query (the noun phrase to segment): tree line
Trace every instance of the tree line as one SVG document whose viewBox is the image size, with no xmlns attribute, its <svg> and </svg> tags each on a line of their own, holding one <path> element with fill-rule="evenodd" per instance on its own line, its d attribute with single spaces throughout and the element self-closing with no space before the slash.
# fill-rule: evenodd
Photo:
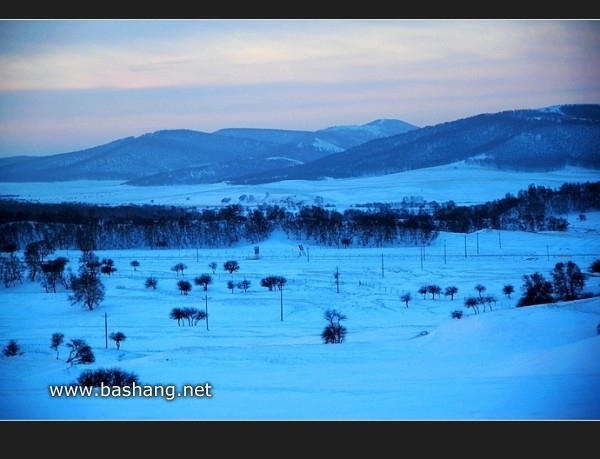
<svg viewBox="0 0 600 459">
<path fill-rule="evenodd" d="M 463 233 L 484 229 L 535 231 L 566 231 L 569 222 L 561 215 L 572 212 L 583 214 L 587 211 L 600 209 L 600 182 L 581 183 L 566 183 L 557 189 L 532 185 L 515 195 L 508 193 L 501 199 L 471 206 L 460 206 L 452 201 L 443 203 L 408 200 L 393 204 L 385 203 L 373 203 L 340 211 L 318 205 L 306 205 L 290 210 L 277 204 L 261 203 L 253 207 L 231 204 L 218 208 L 189 208 L 180 206 L 136 205 L 105 206 L 81 203 L 37 203 L 5 198 L 0 200 L 0 245 L 14 244 L 18 249 L 36 241 L 42 241 L 56 249 L 91 250 L 183 248 L 215 248 L 232 246 L 239 242 L 256 243 L 267 239 L 276 230 L 281 230 L 290 237 L 315 243 L 346 248 L 351 246 L 376 247 L 399 245 L 429 245 L 437 238 L 440 231 Z"/>
</svg>

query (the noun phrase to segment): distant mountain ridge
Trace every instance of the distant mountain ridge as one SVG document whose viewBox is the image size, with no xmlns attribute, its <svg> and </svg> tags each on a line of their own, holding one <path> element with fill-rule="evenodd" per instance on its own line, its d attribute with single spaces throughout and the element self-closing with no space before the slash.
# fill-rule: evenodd
<svg viewBox="0 0 600 459">
<path fill-rule="evenodd" d="M 600 104 L 580 104 L 576 105 L 558 105 L 538 109 L 514 110 L 490 114 L 483 114 L 422 128 L 397 120 L 381 119 L 359 126 L 335 126 L 316 131 L 303 131 L 253 128 L 228 128 L 209 133 L 187 130 L 165 130 L 134 137 L 129 137 L 86 150 L 43 157 L 22 157 L 4 158 L 0 163 L 0 182 L 43 182 L 77 180 L 121 180 L 128 184 L 142 186 L 212 183 L 253 184 L 290 180 L 314 180 L 382 175 L 464 161 L 469 161 L 497 169 L 540 171 L 558 170 L 568 165 L 600 169 Z"/>
<path fill-rule="evenodd" d="M 498 169 L 537 171 L 548 171 L 561 169 L 568 165 L 600 170 L 600 105 L 562 105 L 539 109 L 506 111 L 493 114 L 484 114 L 414 130 L 394 136 L 372 140 L 338 153 L 332 154 L 305 164 L 239 178 L 230 182 L 234 184 L 253 184 L 287 180 L 317 180 L 327 178 L 342 178 L 383 175 L 417 169 L 442 165 L 467 160 Z"/>
<path fill-rule="evenodd" d="M 215 183 L 237 176 L 311 161 L 378 137 L 394 135 L 419 128 L 398 120 L 378 120 L 363 126 L 340 126 L 317 131 L 303 131 L 245 128 L 231 128 L 210 133 L 188 130 L 165 130 L 134 137 L 128 137 L 85 150 L 42 157 L 22 157 L 4 158 L 0 165 L 0 181 L 11 182 L 44 182 L 78 180 L 121 180 L 138 185 L 164 185 L 180 183 Z"/>
</svg>

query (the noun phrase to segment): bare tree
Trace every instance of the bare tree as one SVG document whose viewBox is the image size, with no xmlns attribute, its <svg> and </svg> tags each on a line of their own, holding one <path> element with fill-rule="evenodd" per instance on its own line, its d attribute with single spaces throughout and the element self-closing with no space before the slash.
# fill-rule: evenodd
<svg viewBox="0 0 600 459">
<path fill-rule="evenodd" d="M 154 290 L 158 289 L 157 288 L 158 281 L 156 278 L 152 277 L 148 277 L 145 282 L 145 287 L 147 288 L 151 288 Z"/>
<path fill-rule="evenodd" d="M 201 274 L 201 275 L 195 278 L 194 281 L 196 285 L 201 286 L 202 286 L 204 291 L 208 291 L 208 285 L 212 283 L 212 277 L 208 274 Z"/>
<path fill-rule="evenodd" d="M 41 263 L 41 274 L 42 272 L 41 282 L 47 293 L 50 289 L 56 294 L 56 286 L 59 281 L 66 287 L 67 286 L 67 282 L 64 276 L 65 265 L 70 261 L 64 257 L 59 257 L 53 260 L 49 260 Z"/>
<path fill-rule="evenodd" d="M 103 274 L 110 275 L 111 275 L 118 270 L 117 269 L 114 265 L 114 261 L 111 259 L 105 259 L 107 258 L 103 259 L 102 258 L 100 270 Z"/>
<path fill-rule="evenodd" d="M 348 330 L 340 323 L 347 318 L 345 315 L 333 309 L 327 309 L 324 314 L 324 318 L 329 322 L 322 332 L 321 336 L 325 344 L 332 343 L 343 343 Z"/>
<path fill-rule="evenodd" d="M 464 301 L 464 305 L 468 308 L 472 308 L 475 312 L 477 314 L 479 314 L 479 298 L 473 297 L 467 297 Z"/>
<path fill-rule="evenodd" d="M 458 291 L 458 288 L 455 286 L 448 286 L 447 288 L 446 286 L 445 293 L 444 291 L 446 297 L 448 296 L 452 297 L 451 298 L 452 301 L 455 294 L 456 295 Z"/>
<path fill-rule="evenodd" d="M 510 284 L 505 284 L 507 285 L 504 285 L 502 290 L 503 292 L 507 297 L 509 299 L 511 298 L 511 294 L 515 292 L 514 286 Z"/>
<path fill-rule="evenodd" d="M 408 308 L 408 304 L 411 299 L 411 295 L 410 292 L 405 292 L 407 293 L 403 293 L 400 298 L 401 298 L 402 301 L 405 302 L 406 307 Z"/>
<path fill-rule="evenodd" d="M 227 288 L 231 290 L 232 294 L 236 286 L 233 280 L 228 280 L 227 283 Z"/>
<path fill-rule="evenodd" d="M 14 253 L 10 253 L 7 257 L 0 256 L 0 275 L 5 287 L 9 288 L 16 285 L 17 281 L 22 282 L 23 263 Z"/>
<path fill-rule="evenodd" d="M 223 265 L 224 270 L 228 272 L 232 275 L 233 273 L 239 271 L 240 267 L 238 262 L 234 260 L 227 260 Z"/>
<path fill-rule="evenodd" d="M 181 320 L 187 319 L 188 325 L 192 326 L 196 326 L 199 320 L 205 319 L 207 315 L 204 310 L 199 310 L 196 308 L 190 307 L 186 307 L 179 310 L 181 315 Z"/>
<path fill-rule="evenodd" d="M 67 346 L 71 349 L 68 357 L 65 363 L 70 363 L 72 366 L 76 364 L 89 364 L 95 362 L 95 357 L 91 347 L 82 339 L 72 339 L 71 343 L 67 343 Z"/>
<path fill-rule="evenodd" d="M 56 351 L 56 358 L 58 361 L 59 357 L 59 349 L 58 351 L 59 346 L 63 343 L 64 338 L 64 334 L 60 333 L 56 332 L 58 333 L 53 333 L 51 337 L 51 343 L 50 348 Z"/>
<path fill-rule="evenodd" d="M 188 325 L 190 325 L 191 326 L 194 322 L 194 318 L 196 314 L 199 311 L 195 308 L 191 307 L 185 307 L 183 308 L 182 309 L 183 317 L 188 320 Z"/>
<path fill-rule="evenodd" d="M 432 297 L 434 300 L 436 295 L 440 296 L 441 294 L 441 290 L 442 290 L 440 286 L 433 284 L 426 286 L 428 294 L 429 293 L 431 293 Z"/>
<path fill-rule="evenodd" d="M 250 288 L 251 282 L 251 281 L 250 281 L 246 279 L 240 281 L 237 285 L 238 288 L 243 290 L 246 293 L 249 288 Z"/>
<path fill-rule="evenodd" d="M 95 255 L 91 252 L 84 252 L 80 259 L 79 276 L 71 276 L 71 288 L 73 293 L 68 297 L 72 305 L 76 304 L 80 304 L 90 310 L 97 306 L 104 300 L 105 288 L 99 277 L 99 271 L 100 263 Z"/>
<path fill-rule="evenodd" d="M 480 302 L 484 304 L 484 313 L 486 310 L 486 305 L 488 305 L 489 306 L 491 311 L 493 310 L 492 307 L 492 303 L 496 305 L 497 299 L 494 295 L 485 295 L 484 297 L 480 299 L 482 301 Z"/>
<path fill-rule="evenodd" d="M 24 260 L 29 269 L 29 278 L 31 281 L 35 281 L 39 272 L 40 272 L 42 263 L 49 254 L 53 253 L 53 249 L 47 241 L 42 240 L 28 243 L 24 251 Z"/>
<path fill-rule="evenodd" d="M 552 295 L 553 291 L 552 283 L 546 280 L 544 276 L 540 272 L 536 272 L 530 275 L 522 275 L 523 283 L 522 288 L 523 294 L 516 305 L 519 307 L 549 303 L 553 303 L 554 299 Z"/>
<path fill-rule="evenodd" d="M 185 319 L 185 314 L 182 308 L 176 307 L 170 311 L 169 316 L 172 319 L 177 321 L 178 326 L 180 326 L 182 322 L 183 319 Z"/>
<path fill-rule="evenodd" d="M 270 292 L 276 289 L 280 290 L 284 287 L 287 282 L 286 278 L 282 276 L 272 275 L 268 276 L 260 280 L 260 285 L 269 289 Z"/>
<path fill-rule="evenodd" d="M 283 276 L 275 276 L 275 285 L 278 290 L 282 290 L 286 283 L 287 283 L 287 279 Z"/>
<path fill-rule="evenodd" d="M 478 293 L 480 298 L 481 298 L 484 291 L 486 291 L 486 287 L 481 284 L 477 284 L 474 288 Z"/>
<path fill-rule="evenodd" d="M 206 319 L 207 315 L 208 314 L 204 311 L 206 310 L 196 310 L 193 316 L 193 324 L 196 326 L 199 321 L 202 320 Z"/>
<path fill-rule="evenodd" d="M 181 273 L 183 275 L 184 270 L 188 268 L 187 267 L 184 263 L 179 262 L 172 267 L 171 270 L 176 272 L 177 276 L 178 275 Z"/>
<path fill-rule="evenodd" d="M 553 280 L 553 290 L 559 300 L 570 301 L 578 299 L 580 296 L 585 284 L 585 277 L 578 266 L 578 265 L 569 260 L 566 264 L 562 262 L 557 263 L 551 273 Z"/>
<path fill-rule="evenodd" d="M 177 286 L 179 290 L 182 295 L 188 295 L 192 288 L 192 286 L 190 282 L 186 280 L 181 280 L 177 282 Z"/>
<path fill-rule="evenodd" d="M 104 298 L 105 289 L 100 279 L 89 273 L 83 273 L 78 277 L 76 277 L 71 280 L 71 286 L 73 293 L 67 297 L 72 304 L 80 304 L 92 310 L 101 303 Z"/>
<path fill-rule="evenodd" d="M 126 336 L 124 333 L 120 332 L 114 332 L 109 335 L 109 339 L 114 340 L 118 351 L 120 348 L 120 344 L 121 342 L 126 340 Z"/>
</svg>

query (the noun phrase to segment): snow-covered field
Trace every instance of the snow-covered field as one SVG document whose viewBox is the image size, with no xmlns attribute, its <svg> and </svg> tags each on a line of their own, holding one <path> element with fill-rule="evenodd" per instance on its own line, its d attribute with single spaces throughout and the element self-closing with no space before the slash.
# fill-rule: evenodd
<svg viewBox="0 0 600 459">
<path fill-rule="evenodd" d="M 530 184 L 552 188 L 556 188 L 566 182 L 580 182 L 597 181 L 600 177 L 598 171 L 572 167 L 562 170 L 543 174 L 494 171 L 485 168 L 460 162 L 455 164 L 375 177 L 313 181 L 301 181 L 293 180 L 253 186 L 220 184 L 137 187 L 124 185 L 116 181 L 87 181 L 40 183 L 0 183 L 0 196 L 11 196 L 38 202 L 87 202 L 105 205 L 130 204 L 147 204 L 201 206 L 216 206 L 238 203 L 245 204 L 289 202 L 333 206 L 341 210 L 353 205 L 371 202 L 400 202 L 407 197 L 420 197 L 428 201 L 446 202 L 451 200 L 460 205 L 469 205 L 502 198 L 508 193 L 515 195 L 521 190 L 526 190 Z"/>
<path fill-rule="evenodd" d="M 524 275 L 539 272 L 548 278 L 556 262 L 574 261 L 585 273 L 593 261 L 600 258 L 600 212 L 588 212 L 586 221 L 568 214 L 569 228 L 566 233 L 527 233 L 484 230 L 470 235 L 443 233 L 430 247 L 400 247 L 376 249 L 323 247 L 277 235 L 259 244 L 260 257 L 254 257 L 254 243 L 213 250 L 145 250 L 95 252 L 101 258 L 113 258 L 117 273 L 102 278 L 107 290 L 103 303 L 93 311 L 70 305 L 65 291 L 46 294 L 42 285 L 26 282 L 10 289 L 0 288 L 0 345 L 14 339 L 22 346 L 22 356 L 0 357 L 0 420 L 126 419 L 131 420 L 406 420 L 554 419 L 583 420 L 600 418 L 600 334 L 600 296 L 564 303 L 516 308 Z M 420 196 L 429 201 L 465 203 L 483 202 L 525 189 L 530 184 L 557 187 L 566 182 L 596 181 L 595 172 L 573 169 L 547 174 L 498 173 L 459 164 L 454 167 L 398 174 L 382 178 L 280 183 L 254 187 L 207 186 L 135 188 L 100 182 L 45 184 L 0 184 L 0 194 L 48 202 L 71 200 L 113 204 L 134 202 L 181 205 L 220 205 L 223 197 L 237 203 L 240 194 L 275 201 L 292 195 L 311 204 L 317 196 L 341 209 L 357 203 L 401 201 L 404 196 Z M 132 396 L 51 397 L 48 386 L 72 384 L 83 370 L 113 367 L 135 373 L 147 389 L 173 386 L 181 393 L 184 385 L 209 387 L 210 397 L 204 397 Z M 346 315 L 347 338 L 342 344 L 323 344 L 320 334 L 326 324 L 323 313 L 332 308 Z M 85 339 L 96 355 L 96 363 L 71 367 L 66 362 L 70 339 Z M 168 316 L 172 308 L 188 306 L 208 310 L 208 319 L 195 326 L 180 326 Z M 476 295 L 475 284 L 482 284 L 498 301 L 479 314 L 464 307 L 464 298 Z M 204 272 L 213 275 L 207 293 L 195 284 L 187 297 L 176 290 L 177 279 L 191 280 Z M 455 299 L 419 295 L 421 285 L 457 286 Z M 282 293 L 259 286 L 266 275 L 282 275 L 288 279 Z M 584 291 L 600 295 L 600 276 L 588 275 Z M 49 343 L 55 331 L 66 335 L 57 358 Z M 227 289 L 227 280 L 252 282 L 248 291 Z M 127 335 L 119 351 L 106 334 L 119 331 Z M 232 275 L 223 270 L 224 261 L 237 259 L 241 269 Z M 75 272 L 80 253 L 71 251 L 52 254 L 67 256 Z M 159 279 L 156 292 L 143 287 L 148 276 Z M 188 268 L 178 276 L 170 268 L 180 261 Z M 506 283 L 516 288 L 510 299 L 501 292 Z M 408 306 L 399 298 L 408 291 L 412 294 Z M 455 310 L 464 311 L 461 320 L 450 317 Z M 214 275 L 208 265 L 213 261 L 219 264 Z M 305 255 L 299 255 L 298 243 L 305 245 Z M 129 265 L 132 260 L 140 261 L 136 271 Z"/>
</svg>

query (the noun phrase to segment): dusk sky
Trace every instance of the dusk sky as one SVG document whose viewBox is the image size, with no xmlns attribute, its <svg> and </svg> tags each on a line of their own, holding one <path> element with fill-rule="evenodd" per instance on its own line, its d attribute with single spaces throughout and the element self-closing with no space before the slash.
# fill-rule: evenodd
<svg viewBox="0 0 600 459">
<path fill-rule="evenodd" d="M 188 129 L 205 132 L 234 127 L 316 130 L 338 125 L 361 125 L 380 118 L 394 118 L 422 127 L 480 114 L 564 104 L 600 103 L 600 21 L 592 20 L 242 20 L 0 20 L 0 156 L 57 154 L 89 148 L 122 138 L 165 129 Z"/>
</svg>

